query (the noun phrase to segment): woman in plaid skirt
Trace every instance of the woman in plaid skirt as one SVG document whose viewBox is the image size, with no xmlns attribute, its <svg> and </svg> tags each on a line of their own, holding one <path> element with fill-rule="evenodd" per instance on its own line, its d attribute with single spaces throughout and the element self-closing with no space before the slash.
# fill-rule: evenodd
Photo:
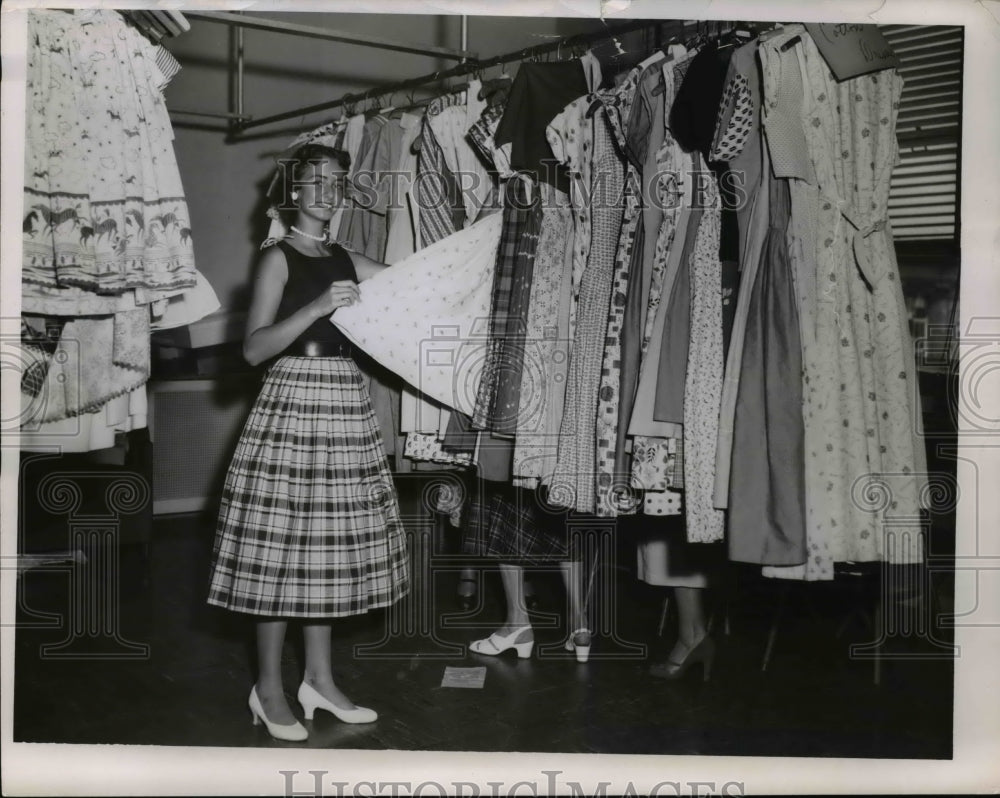
<svg viewBox="0 0 1000 798">
<path fill-rule="evenodd" d="M 346 194 L 347 153 L 324 146 L 306 143 L 283 166 L 278 209 L 291 233 L 265 251 L 255 282 L 243 351 L 253 366 L 274 359 L 236 447 L 222 494 L 208 603 L 257 616 L 258 677 L 248 700 L 253 719 L 277 739 L 304 740 L 308 732 L 296 719 L 286 699 L 281 676 L 281 659 L 288 618 L 302 619 L 305 647 L 305 673 L 297 695 L 307 720 L 319 707 L 352 724 L 375 721 L 375 711 L 354 705 L 333 683 L 330 618 L 355 615 L 393 604 L 408 591 L 407 550 L 395 492 L 369 395 L 347 340 L 328 319 L 335 309 L 358 300 L 357 283 L 386 267 L 326 241 L 325 229 Z"/>
</svg>

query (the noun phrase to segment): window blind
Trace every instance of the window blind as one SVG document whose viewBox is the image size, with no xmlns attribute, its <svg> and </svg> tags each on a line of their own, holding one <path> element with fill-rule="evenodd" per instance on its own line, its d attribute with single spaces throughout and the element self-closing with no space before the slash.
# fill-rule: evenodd
<svg viewBox="0 0 1000 798">
<path fill-rule="evenodd" d="M 889 214 L 896 241 L 958 241 L 960 221 L 960 179 L 963 41 L 963 28 L 959 26 L 926 26 L 884 25 L 881 31 L 900 59 L 899 71 L 904 81 L 897 122 L 900 161 L 892 175 L 889 199 Z"/>
</svg>

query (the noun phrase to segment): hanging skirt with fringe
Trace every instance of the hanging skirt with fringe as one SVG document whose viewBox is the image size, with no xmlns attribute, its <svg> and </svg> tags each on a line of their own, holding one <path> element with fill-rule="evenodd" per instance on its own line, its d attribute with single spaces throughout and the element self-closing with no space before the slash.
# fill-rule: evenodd
<svg viewBox="0 0 1000 798">
<path fill-rule="evenodd" d="M 320 357 L 282 357 L 271 366 L 241 435 L 224 484 L 214 548 L 208 603 L 238 612 L 279 617 L 324 618 L 355 615 L 393 604 L 408 592 L 408 553 L 395 490 L 368 391 L 353 359 Z"/>
</svg>

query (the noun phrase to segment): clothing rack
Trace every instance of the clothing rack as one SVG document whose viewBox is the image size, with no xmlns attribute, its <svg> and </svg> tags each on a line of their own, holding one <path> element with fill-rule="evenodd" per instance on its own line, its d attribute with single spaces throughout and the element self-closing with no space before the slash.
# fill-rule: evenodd
<svg viewBox="0 0 1000 798">
<path fill-rule="evenodd" d="M 460 50 L 430 45 L 417 45 L 400 41 L 314 26 L 288 22 L 231 12 L 185 10 L 186 17 L 233 26 L 243 29 L 247 28 L 282 33 L 311 38 L 316 38 L 401 52 L 405 52 L 461 60 L 471 57 L 475 54 L 467 52 L 464 47 Z"/>
<path fill-rule="evenodd" d="M 467 50 L 467 16 L 461 15 L 461 50 L 437 46 L 414 44 L 356 33 L 259 17 L 238 12 L 204 11 L 188 11 L 187 16 L 193 19 L 224 24 L 235 30 L 235 80 L 233 88 L 236 107 L 227 112 L 216 112 L 170 108 L 169 113 L 176 115 L 223 119 L 229 121 L 232 132 L 239 129 L 238 125 L 249 123 L 252 117 L 244 113 L 243 97 L 245 49 L 244 36 L 245 28 L 339 42 L 388 50 L 464 61 L 476 54 Z"/>
<path fill-rule="evenodd" d="M 601 42 L 616 40 L 618 36 L 642 30 L 655 31 L 659 43 L 664 25 L 672 25 L 670 32 L 671 37 L 679 37 L 703 27 L 717 26 L 721 32 L 722 26 L 730 23 L 712 21 L 690 22 L 679 20 L 650 20 L 646 19 L 613 26 L 585 34 L 578 34 L 485 59 L 471 59 L 452 68 L 391 84 L 376 87 L 358 94 L 348 94 L 337 100 L 298 108 L 257 119 L 237 119 L 233 126 L 236 133 L 277 122 L 344 107 L 349 107 L 373 98 L 411 90 L 449 78 L 479 73 L 487 68 L 512 62 L 527 60 L 551 53 L 560 54 L 564 49 L 571 53 L 574 49 Z"/>
</svg>

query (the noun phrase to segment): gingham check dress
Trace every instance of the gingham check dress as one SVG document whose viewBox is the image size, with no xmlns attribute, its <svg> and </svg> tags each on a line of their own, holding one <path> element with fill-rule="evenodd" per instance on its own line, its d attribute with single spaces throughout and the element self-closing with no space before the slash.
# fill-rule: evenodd
<svg viewBox="0 0 1000 798">
<path fill-rule="evenodd" d="M 324 618 L 354 615 L 393 604 L 408 591 L 408 553 L 394 488 L 367 389 L 353 359 L 319 357 L 282 357 L 271 367 L 241 435 L 225 481 L 214 548 L 208 603 L 244 613 L 280 617 Z"/>
</svg>

